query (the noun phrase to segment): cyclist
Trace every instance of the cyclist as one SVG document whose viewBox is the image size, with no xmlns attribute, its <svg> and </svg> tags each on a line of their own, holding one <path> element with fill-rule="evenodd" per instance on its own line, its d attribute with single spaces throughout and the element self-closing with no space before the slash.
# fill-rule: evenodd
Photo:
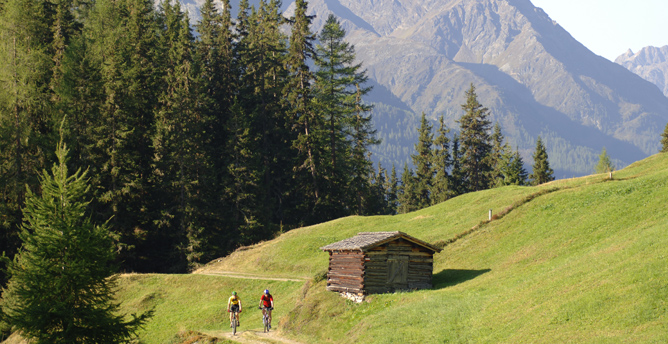
<svg viewBox="0 0 668 344">
<path fill-rule="evenodd" d="M 233 291 L 231 296 L 228 301 L 227 310 L 230 314 L 230 327 L 233 327 L 232 326 L 233 317 L 235 313 L 236 311 L 236 316 L 237 326 L 240 326 L 239 318 L 239 314 L 242 310 L 242 307 L 240 299 L 237 295 L 237 291 Z"/>
<path fill-rule="evenodd" d="M 270 294 L 268 289 L 266 289 L 260 300 L 259 306 L 262 310 L 263 314 L 264 317 L 265 313 L 268 316 L 269 328 L 271 328 L 271 320 L 272 318 L 271 313 L 274 307 L 274 303 L 272 295 Z"/>
</svg>

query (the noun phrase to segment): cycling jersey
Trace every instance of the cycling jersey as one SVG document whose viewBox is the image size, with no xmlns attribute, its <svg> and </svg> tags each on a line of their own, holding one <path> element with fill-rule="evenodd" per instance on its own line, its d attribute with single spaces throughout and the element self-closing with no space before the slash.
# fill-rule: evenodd
<svg viewBox="0 0 668 344">
<path fill-rule="evenodd" d="M 237 296 L 231 296 L 228 302 L 232 305 L 238 305 L 240 301 L 240 298 Z"/>
<path fill-rule="evenodd" d="M 270 308 L 271 306 L 271 302 L 273 301 L 273 297 L 271 295 L 263 294 L 261 298 L 262 303 L 263 301 L 263 306 L 267 308 Z"/>
</svg>

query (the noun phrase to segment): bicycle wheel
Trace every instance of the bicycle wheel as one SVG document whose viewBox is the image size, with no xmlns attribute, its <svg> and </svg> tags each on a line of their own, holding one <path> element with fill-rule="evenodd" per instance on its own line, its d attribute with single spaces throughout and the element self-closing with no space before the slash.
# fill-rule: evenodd
<svg viewBox="0 0 668 344">
<path fill-rule="evenodd" d="M 263 317 L 263 329 L 265 333 L 269 331 L 268 316 L 265 314 Z"/>
<path fill-rule="evenodd" d="M 233 314 L 232 327 L 233 331 L 233 335 L 236 335 L 237 323 L 236 317 L 236 313 Z"/>
</svg>

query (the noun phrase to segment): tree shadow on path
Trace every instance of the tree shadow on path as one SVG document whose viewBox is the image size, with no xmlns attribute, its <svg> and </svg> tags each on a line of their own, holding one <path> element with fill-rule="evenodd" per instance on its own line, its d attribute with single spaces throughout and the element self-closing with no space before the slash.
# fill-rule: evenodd
<svg viewBox="0 0 668 344">
<path fill-rule="evenodd" d="M 433 289 L 442 289 L 466 282 L 486 273 L 491 271 L 491 269 L 473 270 L 451 269 L 445 269 L 440 272 L 433 275 Z"/>
</svg>

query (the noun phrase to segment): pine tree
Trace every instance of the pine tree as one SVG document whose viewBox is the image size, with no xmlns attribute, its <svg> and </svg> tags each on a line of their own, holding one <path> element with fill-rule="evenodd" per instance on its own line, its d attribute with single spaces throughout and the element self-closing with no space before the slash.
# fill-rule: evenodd
<svg viewBox="0 0 668 344">
<path fill-rule="evenodd" d="M 461 164 L 462 160 L 462 151 L 460 150 L 459 139 L 459 135 L 454 135 L 452 143 L 452 167 L 449 186 L 453 197 L 461 194 L 465 193 L 464 186 L 464 176 Z"/>
<path fill-rule="evenodd" d="M 21 209 L 24 205 L 26 194 L 26 185 L 33 190 L 38 190 L 38 175 L 53 159 L 50 147 L 54 147 L 53 123 L 57 121 L 52 110 L 53 95 L 50 88 L 54 62 L 53 37 L 54 9 L 51 2 L 36 0 L 8 0 L 3 2 L 0 14 L 0 78 L 2 85 L 0 89 L 0 156 L 0 225 L 0 251 L 6 252 L 10 257 L 16 252 L 19 242 L 17 236 L 21 219 Z M 0 282 L 4 281 L 3 274 L 0 268 Z"/>
<path fill-rule="evenodd" d="M 317 68 L 314 85 L 315 108 L 324 121 L 324 130 L 327 136 L 327 142 L 325 150 L 326 157 L 322 164 L 322 183 L 327 192 L 326 196 L 330 201 L 331 212 L 334 217 L 342 216 L 349 203 L 359 203 L 348 197 L 355 194 L 358 201 L 361 195 L 368 193 L 369 185 L 368 177 L 373 170 L 369 155 L 369 146 L 379 143 L 371 124 L 371 118 L 367 113 L 373 108 L 363 103 L 361 98 L 372 89 L 363 85 L 368 79 L 364 71 L 360 71 L 361 64 L 355 64 L 355 47 L 344 41 L 346 33 L 334 15 L 330 14 L 319 36 L 319 43 L 316 49 L 315 63 Z M 360 213 L 361 209 L 355 209 L 353 213 Z"/>
<path fill-rule="evenodd" d="M 387 184 L 387 172 L 379 162 L 377 170 L 374 174 L 372 171 L 368 188 L 366 194 L 362 194 L 360 198 L 362 203 L 359 207 L 358 214 L 363 215 L 383 215 L 388 207 L 386 191 L 385 187 Z"/>
<path fill-rule="evenodd" d="M 314 76 L 308 64 L 310 59 L 314 57 L 315 53 L 313 45 L 315 38 L 310 29 L 312 17 L 307 15 L 307 2 L 303 0 L 296 0 L 294 16 L 289 20 L 291 27 L 290 43 L 286 59 L 289 75 L 285 93 L 288 105 L 291 126 L 296 132 L 297 136 L 292 146 L 298 151 L 298 160 L 295 166 L 297 185 L 306 201 L 304 212 L 310 217 L 307 222 L 317 222 L 321 212 L 316 210 L 321 201 L 321 176 L 322 170 L 319 164 L 324 158 L 321 153 L 321 148 L 325 139 L 323 135 L 324 122 L 322 117 L 314 110 L 312 105 L 313 97 L 311 85 Z"/>
<path fill-rule="evenodd" d="M 191 33 L 187 15 L 181 11 L 180 4 L 166 1 L 161 4 L 164 26 L 161 45 L 165 52 L 162 68 L 165 72 L 162 81 L 163 89 L 159 98 L 159 109 L 156 114 L 155 134 L 153 140 L 155 154 L 153 163 L 155 168 L 153 180 L 156 212 L 154 217 L 162 233 L 169 233 L 167 241 L 174 241 L 167 247 L 175 247 L 171 252 L 181 254 L 171 259 L 171 268 L 177 271 L 183 271 L 187 268 L 194 268 L 206 254 L 205 246 L 211 237 L 210 230 L 217 222 L 213 216 L 217 196 L 212 186 L 216 185 L 216 176 L 209 148 L 213 140 L 211 130 L 213 119 L 209 112 L 202 109 L 198 92 L 200 90 L 198 65 L 194 58 L 194 39 Z M 157 259 L 163 250 L 157 250 L 151 254 Z M 163 261 L 169 262 L 170 257 L 161 257 Z"/>
<path fill-rule="evenodd" d="M 24 212 L 24 225 L 20 236 L 23 242 L 22 249 L 9 266 L 10 282 L 2 294 L 2 310 L 6 321 L 20 331 L 23 336 L 33 339 L 38 343 L 108 343 L 125 341 L 133 337 L 138 329 L 150 315 L 151 311 L 128 321 L 118 314 L 118 305 L 114 303 L 114 280 L 112 266 L 114 255 L 113 242 L 106 226 L 94 225 L 86 214 L 88 202 L 86 198 L 90 187 L 87 183 L 87 173 L 80 170 L 70 176 L 66 164 L 67 150 L 65 145 L 60 144 L 56 153 L 59 162 L 53 166 L 50 175 L 45 169 L 40 178 L 42 192 L 41 197 L 29 191 Z"/>
<path fill-rule="evenodd" d="M 416 208 L 421 209 L 431 205 L 431 201 L 430 192 L 432 188 L 434 171 L 432 168 L 432 152 L 433 138 L 432 127 L 427 120 L 425 114 L 422 113 L 420 125 L 418 129 L 418 142 L 415 146 L 416 154 L 411 155 L 416 170 L 414 182 L 415 196 L 417 200 Z"/>
<path fill-rule="evenodd" d="M 500 185 L 504 185 L 504 176 L 501 170 L 506 166 L 503 166 L 503 154 L 510 152 L 510 148 L 504 145 L 504 137 L 501 131 L 501 128 L 498 122 L 495 123 L 491 137 L 492 147 L 489 157 L 489 165 L 492 167 L 489 175 L 490 186 Z"/>
<path fill-rule="evenodd" d="M 524 167 L 524 162 L 517 147 L 513 157 L 510 172 L 511 170 L 511 176 L 510 180 L 512 181 L 513 185 L 521 185 L 519 186 L 527 185 L 528 179 L 528 173 Z"/>
<path fill-rule="evenodd" d="M 251 118 L 244 113 L 242 106 L 234 104 L 231 109 L 231 116 L 229 124 L 230 134 L 227 146 L 231 154 L 230 162 L 226 170 L 230 177 L 230 181 L 226 186 L 225 194 L 227 199 L 231 201 L 232 214 L 231 219 L 233 229 L 233 243 L 247 245 L 264 238 L 267 230 L 267 223 L 266 214 L 263 214 L 262 197 L 267 194 L 262 192 L 262 157 L 260 153 L 259 142 L 251 132 Z"/>
<path fill-rule="evenodd" d="M 343 165 L 344 175 L 351 175 L 349 184 L 342 186 L 343 195 L 339 192 L 335 193 L 345 200 L 344 194 L 354 195 L 355 194 L 361 195 L 369 193 L 371 186 L 371 181 L 364 177 L 371 175 L 373 171 L 371 156 L 369 149 L 371 145 L 379 144 L 380 140 L 375 137 L 377 131 L 372 127 L 371 116 L 367 114 L 371 107 L 362 103 L 363 92 L 357 84 L 356 87 L 357 91 L 355 95 L 354 107 L 354 111 L 351 118 L 347 118 L 349 129 L 350 140 L 348 145 L 343 147 L 347 153 L 341 161 L 346 163 Z M 362 209 L 356 209 L 353 213 L 360 214 L 369 213 Z M 343 209 L 347 208 L 344 202 Z M 377 180 L 376 186 L 380 185 Z"/>
<path fill-rule="evenodd" d="M 93 135 L 97 157 L 94 164 L 99 167 L 99 183 L 96 187 L 97 213 L 99 219 L 111 218 L 110 223 L 111 229 L 119 234 L 121 257 L 125 268 L 137 271 L 158 271 L 163 262 L 144 259 L 145 253 L 139 249 L 153 250 L 155 245 L 143 246 L 152 227 L 152 217 L 149 179 L 152 174 L 152 166 L 154 155 L 153 144 L 154 112 L 157 107 L 161 76 L 158 67 L 162 62 L 163 54 L 159 47 L 156 14 L 151 0 L 134 0 L 112 1 L 103 0 L 97 2 L 89 23 L 90 35 L 93 40 L 93 50 L 98 59 L 102 77 L 104 96 L 99 115 L 92 125 Z"/>
<path fill-rule="evenodd" d="M 661 148 L 660 152 L 664 153 L 668 152 L 668 123 L 665 128 L 663 133 L 661 135 L 662 138 L 661 141 L 662 148 Z"/>
<path fill-rule="evenodd" d="M 262 201 L 258 220 L 270 230 L 271 223 L 293 223 L 284 210 L 291 209 L 295 201 L 293 171 L 295 153 L 292 146 L 295 137 L 286 108 L 285 86 L 288 72 L 286 65 L 286 37 L 281 30 L 281 25 L 285 23 L 285 19 L 280 12 L 280 3 L 273 0 L 269 2 L 261 1 L 259 9 L 252 8 L 247 23 L 241 25 L 245 31 L 237 45 L 239 62 L 243 63 L 240 91 L 239 103 L 250 120 L 250 134 L 253 141 L 257 139 L 261 165 L 252 167 L 262 176 L 258 199 Z M 305 198 L 301 197 L 297 200 L 303 202 Z"/>
<path fill-rule="evenodd" d="M 447 135 L 451 131 L 446 125 L 443 116 L 440 116 L 439 123 L 438 135 L 434 140 L 434 146 L 432 160 L 432 166 L 434 170 L 434 176 L 432 188 L 430 192 L 432 204 L 437 204 L 445 201 L 452 196 L 452 190 L 450 190 L 450 178 L 449 171 L 451 170 L 452 160 L 450 152 L 450 140 Z"/>
<path fill-rule="evenodd" d="M 466 92 L 467 102 L 461 106 L 465 113 L 458 121 L 460 125 L 460 140 L 462 155 L 462 159 L 461 163 L 464 180 L 463 182 L 465 191 L 478 191 L 488 188 L 491 182 L 489 176 L 492 167 L 490 163 L 489 155 L 492 149 L 489 132 L 491 123 L 488 119 L 488 109 L 482 106 L 478 101 L 474 85 L 470 84 L 470 89 Z"/>
<path fill-rule="evenodd" d="M 419 201 L 418 196 L 416 192 L 416 179 L 412 170 L 409 168 L 407 163 L 405 163 L 401 178 L 401 185 L 399 189 L 398 198 L 398 202 L 399 204 L 397 210 L 398 213 L 403 214 L 411 212 L 419 209 L 418 205 Z"/>
<path fill-rule="evenodd" d="M 95 145 L 93 128 L 104 100 L 103 85 L 99 66 L 94 62 L 95 58 L 92 55 L 90 39 L 82 35 L 78 35 L 72 39 L 66 50 L 61 63 L 63 72 L 62 80 L 54 89 L 58 101 L 55 105 L 60 113 L 68 118 L 69 125 L 66 131 L 66 137 L 67 143 L 70 148 L 71 166 L 91 169 L 91 184 L 97 187 L 99 176 L 99 167 L 95 164 L 97 156 Z"/>
<path fill-rule="evenodd" d="M 500 177 L 497 181 L 496 186 L 515 185 L 526 185 L 528 174 L 524 168 L 524 163 L 517 149 L 514 153 L 507 144 L 503 146 L 501 157 L 498 168 L 499 169 Z"/>
<path fill-rule="evenodd" d="M 231 6 L 229 0 L 222 0 L 222 11 L 219 12 L 213 0 L 206 0 L 200 10 L 202 18 L 195 26 L 200 38 L 195 42 L 194 61 L 198 68 L 198 111 L 208 119 L 201 135 L 206 135 L 208 142 L 203 148 L 204 153 L 211 165 L 210 176 L 206 190 L 207 223 L 205 228 L 207 240 L 203 240 L 200 245 L 203 253 L 201 260 L 206 260 L 227 254 L 235 245 L 237 236 L 233 229 L 234 224 L 225 220 L 233 217 L 231 210 L 233 201 L 225 189 L 233 182 L 227 168 L 232 164 L 230 150 L 232 104 L 239 95 L 239 69 L 235 58 L 233 26 L 231 16 Z"/>
<path fill-rule="evenodd" d="M 599 174 L 602 173 L 606 173 L 613 172 L 614 170 L 614 166 L 604 146 L 603 148 L 600 155 L 599 156 L 599 160 L 595 168 L 595 173 Z"/>
<path fill-rule="evenodd" d="M 546 149 L 539 135 L 536 143 L 536 147 L 533 156 L 534 163 L 532 172 L 529 178 L 532 182 L 530 183 L 533 185 L 539 185 L 551 181 L 555 179 L 553 175 L 554 171 L 550 168 L 547 154 Z"/>
<path fill-rule="evenodd" d="M 393 164 L 391 172 L 389 177 L 386 181 L 385 189 L 386 191 L 386 196 L 387 208 L 384 214 L 389 215 L 394 215 L 397 213 L 398 203 L 399 183 L 397 177 L 395 165 Z"/>
</svg>

